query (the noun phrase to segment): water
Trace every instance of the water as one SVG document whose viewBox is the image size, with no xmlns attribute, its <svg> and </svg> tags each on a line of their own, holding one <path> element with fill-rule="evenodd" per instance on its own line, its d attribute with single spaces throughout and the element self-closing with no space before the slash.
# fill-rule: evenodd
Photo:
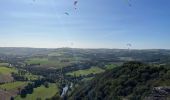
<svg viewBox="0 0 170 100">
<path fill-rule="evenodd" d="M 65 96 L 68 90 L 68 85 L 66 85 L 63 89 L 61 96 L 62 97 L 64 97 L 64 94 Z"/>
</svg>

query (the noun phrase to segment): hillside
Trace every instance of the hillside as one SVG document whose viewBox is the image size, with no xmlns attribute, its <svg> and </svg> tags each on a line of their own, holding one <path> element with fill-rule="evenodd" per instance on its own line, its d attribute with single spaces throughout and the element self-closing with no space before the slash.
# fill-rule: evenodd
<svg viewBox="0 0 170 100">
<path fill-rule="evenodd" d="M 132 98 L 136 97 L 135 100 L 138 100 L 144 98 L 151 98 L 160 93 L 158 92 L 164 91 L 168 90 L 170 85 L 169 77 L 170 73 L 168 67 L 170 64 L 170 50 L 140 50 L 106 49 L 83 49 L 67 48 L 49 49 L 27 48 L 0 48 L 0 92 L 1 90 L 0 98 L 11 98 L 23 99 L 28 99 L 33 96 L 35 100 L 40 98 L 38 94 L 42 94 L 41 99 L 46 99 L 59 100 L 60 97 L 68 98 L 67 100 L 73 99 L 82 100 L 86 99 L 93 100 L 104 100 L 128 98 Z M 50 84 L 54 84 L 59 89 L 54 89 L 53 94 L 52 91 L 48 92 L 48 89 L 51 89 Z M 134 60 L 139 62 L 133 62 L 125 63 L 125 62 Z M 50 88 L 44 88 L 44 86 L 49 87 Z M 64 90 L 68 89 L 65 93 Z M 35 92 L 40 90 L 40 92 Z"/>
<path fill-rule="evenodd" d="M 159 67 L 147 65 L 148 64 L 143 64 L 139 62 L 127 62 L 129 63 L 125 63 L 120 67 L 114 68 L 114 69 L 110 71 L 107 71 L 103 74 L 99 75 L 89 83 L 88 84 L 86 83 L 77 88 L 70 96 L 70 100 L 118 100 L 126 99 L 129 100 L 143 100 L 151 94 L 154 88 L 159 87 L 166 87 L 170 86 L 170 67 L 168 66 L 163 66 Z M 163 95 L 166 97 L 170 96 L 169 95 L 168 93 L 167 95 Z M 159 100 L 165 100 L 160 98 L 157 99 Z"/>
</svg>

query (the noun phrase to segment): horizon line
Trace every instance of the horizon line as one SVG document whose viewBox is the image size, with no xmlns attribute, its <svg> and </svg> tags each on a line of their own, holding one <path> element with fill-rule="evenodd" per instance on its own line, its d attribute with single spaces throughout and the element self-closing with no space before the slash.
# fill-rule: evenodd
<svg viewBox="0 0 170 100">
<path fill-rule="evenodd" d="M 20 46 L 10 46 L 4 47 L 6 46 L 0 46 L 0 48 L 26 48 L 39 49 L 62 49 L 66 48 L 71 49 L 107 49 L 120 50 L 170 50 L 170 49 L 162 48 L 142 48 L 144 49 L 140 48 L 130 48 L 132 49 L 126 48 L 101 48 L 103 47 L 99 48 L 89 48 L 83 47 L 85 48 L 73 47 L 53 47 L 55 48 L 47 47 L 26 47 L 22 46 L 24 47 Z"/>
</svg>

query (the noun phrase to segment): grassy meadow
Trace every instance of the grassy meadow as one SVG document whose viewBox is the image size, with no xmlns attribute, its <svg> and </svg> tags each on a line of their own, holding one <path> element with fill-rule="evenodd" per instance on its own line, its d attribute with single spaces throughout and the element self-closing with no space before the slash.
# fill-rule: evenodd
<svg viewBox="0 0 170 100">
<path fill-rule="evenodd" d="M 58 88 L 56 84 L 49 84 L 49 88 L 44 87 L 44 85 L 41 86 L 37 88 L 35 88 L 33 93 L 31 94 L 29 94 L 25 97 L 27 98 L 22 98 L 18 95 L 15 99 L 16 100 L 36 100 L 37 98 L 41 98 L 41 100 L 46 100 L 44 99 L 50 98 L 56 94 L 57 92 L 58 94 Z"/>
</svg>

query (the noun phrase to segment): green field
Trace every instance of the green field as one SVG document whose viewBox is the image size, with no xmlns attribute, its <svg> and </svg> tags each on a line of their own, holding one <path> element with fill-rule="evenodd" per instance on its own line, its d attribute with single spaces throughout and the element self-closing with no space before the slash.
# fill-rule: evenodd
<svg viewBox="0 0 170 100">
<path fill-rule="evenodd" d="M 0 63 L 0 66 L 8 66 L 10 64 L 6 63 Z"/>
<path fill-rule="evenodd" d="M 11 68 L 0 66 L 0 74 L 11 74 L 13 72 L 17 72 L 17 70 L 13 68 Z"/>
<path fill-rule="evenodd" d="M 76 63 L 75 59 L 71 58 L 64 58 L 66 57 L 58 58 L 52 58 L 48 57 L 50 58 L 31 58 L 25 61 L 27 64 L 40 64 L 41 67 L 52 67 L 59 68 L 68 66 L 74 63 Z"/>
<path fill-rule="evenodd" d="M 29 80 L 36 80 L 40 77 L 42 76 L 39 76 L 31 74 L 26 74 L 25 77 Z"/>
<path fill-rule="evenodd" d="M 89 81 L 95 78 L 93 77 L 89 77 L 87 78 L 83 78 L 82 81 Z"/>
<path fill-rule="evenodd" d="M 29 80 L 38 80 L 36 79 L 41 78 L 43 77 L 39 75 L 38 77 L 38 75 L 34 75 L 30 73 L 26 73 L 25 75 L 21 75 L 24 77 L 28 79 Z"/>
<path fill-rule="evenodd" d="M 49 58 L 33 58 L 26 60 L 26 63 L 31 64 L 45 64 L 49 62 L 48 59 Z"/>
<path fill-rule="evenodd" d="M 21 87 L 25 86 L 28 82 L 22 82 L 16 81 L 18 82 L 5 83 L 7 84 L 0 85 L 1 90 L 2 89 L 11 90 L 15 90 L 19 87 Z"/>
<path fill-rule="evenodd" d="M 44 99 L 50 98 L 55 95 L 58 91 L 58 88 L 56 84 L 49 84 L 49 88 L 47 88 L 42 85 L 42 86 L 35 89 L 34 90 L 33 94 L 29 94 L 25 97 L 27 98 L 22 98 L 19 96 L 16 97 L 15 100 L 36 100 L 37 98 L 41 98 L 41 100 L 46 100 Z"/>
<path fill-rule="evenodd" d="M 84 70 L 80 70 L 71 72 L 66 74 L 66 75 L 77 76 L 85 75 L 94 74 L 101 73 L 105 71 L 105 70 L 102 69 L 98 67 L 92 67 L 92 68 Z"/>
<path fill-rule="evenodd" d="M 119 65 L 113 64 L 107 64 L 109 65 L 105 65 L 105 68 L 108 70 L 112 69 L 118 66 Z"/>
</svg>

